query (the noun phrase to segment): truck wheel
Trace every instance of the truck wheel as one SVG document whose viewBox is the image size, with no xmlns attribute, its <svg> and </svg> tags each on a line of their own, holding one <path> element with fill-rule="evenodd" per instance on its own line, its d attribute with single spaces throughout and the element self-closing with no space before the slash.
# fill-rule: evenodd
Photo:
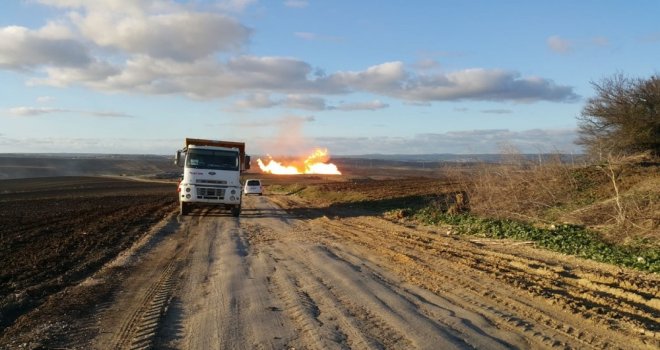
<svg viewBox="0 0 660 350">
<path fill-rule="evenodd" d="M 180 202 L 180 215 L 183 216 L 188 215 L 190 210 L 188 203 L 184 202 Z"/>
<path fill-rule="evenodd" d="M 241 209 L 241 207 L 240 206 L 236 206 L 231 209 L 231 215 L 234 217 L 239 217 Z"/>
</svg>

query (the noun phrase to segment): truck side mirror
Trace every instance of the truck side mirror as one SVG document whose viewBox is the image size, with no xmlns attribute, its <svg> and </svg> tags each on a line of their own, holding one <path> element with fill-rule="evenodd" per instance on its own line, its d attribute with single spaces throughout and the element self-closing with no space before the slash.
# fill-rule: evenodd
<svg viewBox="0 0 660 350">
<path fill-rule="evenodd" d="M 175 155 L 174 162 L 175 165 L 180 166 L 179 163 L 180 165 L 181 152 L 182 151 L 178 150 Z"/>
<path fill-rule="evenodd" d="M 249 155 L 245 155 L 245 170 L 249 170 L 250 168 L 251 157 Z"/>
</svg>

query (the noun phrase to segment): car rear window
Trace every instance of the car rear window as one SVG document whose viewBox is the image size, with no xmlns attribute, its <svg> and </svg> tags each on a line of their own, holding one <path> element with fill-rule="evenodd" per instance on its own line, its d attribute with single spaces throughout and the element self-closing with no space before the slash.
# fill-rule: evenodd
<svg viewBox="0 0 660 350">
<path fill-rule="evenodd" d="M 248 186 L 258 186 L 260 185 L 260 181 L 258 180 L 249 180 L 247 183 Z"/>
</svg>

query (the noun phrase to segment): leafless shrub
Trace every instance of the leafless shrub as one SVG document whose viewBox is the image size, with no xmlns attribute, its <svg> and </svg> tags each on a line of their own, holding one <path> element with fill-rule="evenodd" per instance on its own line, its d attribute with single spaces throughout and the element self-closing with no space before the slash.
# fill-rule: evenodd
<svg viewBox="0 0 660 350">
<path fill-rule="evenodd" d="M 569 199 L 571 192 L 576 190 L 576 182 L 571 173 L 571 165 L 563 163 L 559 156 L 543 156 L 536 161 L 526 158 L 510 149 L 503 157 L 503 162 L 496 164 L 482 164 L 476 170 L 469 191 L 471 199 L 471 210 L 478 214 L 496 217 L 538 220 L 545 216 L 544 213 L 563 202 Z"/>
<path fill-rule="evenodd" d="M 638 79 L 627 77 L 622 74 L 616 74 L 611 77 L 591 83 L 597 95 L 588 100 L 581 114 L 578 118 L 580 137 L 577 143 L 584 145 L 591 154 L 603 159 L 610 153 L 623 154 L 631 154 L 648 151 L 660 156 L 660 75 L 654 75 L 647 79 Z"/>
<path fill-rule="evenodd" d="M 445 169 L 444 175 L 454 180 L 469 199 L 469 210 L 477 216 L 514 219 L 540 223 L 569 223 L 585 225 L 596 228 L 612 241 L 624 242 L 633 239 L 646 239 L 660 244 L 660 179 L 657 175 L 657 161 L 647 157 L 610 157 L 610 161 L 597 164 L 576 164 L 571 161 L 565 161 L 558 155 L 542 155 L 537 158 L 516 154 L 510 148 L 499 163 L 482 163 L 469 168 L 461 167 Z"/>
</svg>

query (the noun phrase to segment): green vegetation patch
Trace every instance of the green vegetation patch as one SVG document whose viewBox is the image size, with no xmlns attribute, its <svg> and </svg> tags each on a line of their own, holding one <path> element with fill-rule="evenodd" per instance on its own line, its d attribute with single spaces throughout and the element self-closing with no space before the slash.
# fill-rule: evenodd
<svg viewBox="0 0 660 350">
<path fill-rule="evenodd" d="M 291 195 L 296 194 L 306 189 L 307 186 L 300 184 L 284 184 L 282 185 L 276 184 L 272 185 L 268 185 L 267 187 L 269 192 L 277 194 Z"/>
<path fill-rule="evenodd" d="M 595 233 L 581 226 L 573 225 L 559 225 L 549 228 L 543 228 L 535 227 L 530 224 L 507 219 L 499 219 L 481 218 L 466 214 L 450 215 L 431 207 L 427 207 L 414 213 L 415 218 L 425 223 L 434 225 L 443 224 L 453 225 L 459 234 L 468 234 L 491 238 L 506 238 L 518 240 L 532 241 L 545 248 L 558 252 L 577 256 L 602 262 L 629 267 L 652 272 L 660 273 L 660 249 L 613 245 L 605 242 Z"/>
</svg>

